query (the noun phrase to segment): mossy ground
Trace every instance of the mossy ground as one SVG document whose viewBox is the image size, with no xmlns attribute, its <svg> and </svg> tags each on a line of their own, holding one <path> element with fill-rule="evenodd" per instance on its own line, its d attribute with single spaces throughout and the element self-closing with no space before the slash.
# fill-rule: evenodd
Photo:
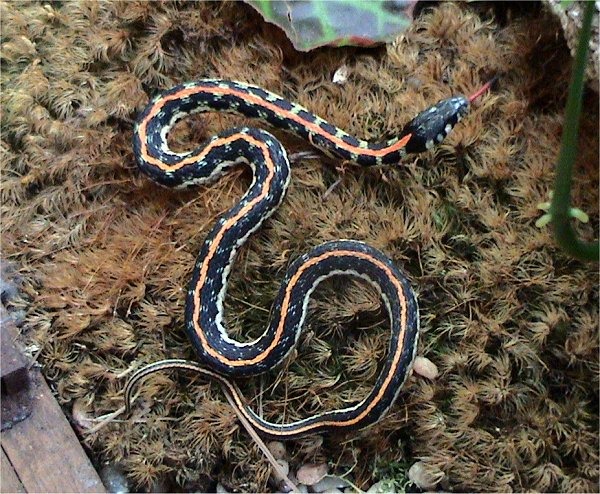
<svg viewBox="0 0 600 494">
<path fill-rule="evenodd" d="M 286 96 L 357 136 L 375 139 L 395 135 L 412 115 L 443 97 L 475 91 L 491 75 L 500 74 L 499 88 L 484 98 L 438 149 L 395 168 L 363 170 L 347 165 L 340 184 L 324 199 L 325 190 L 340 176 L 337 163 L 322 157 L 295 160 L 288 198 L 272 219 L 243 249 L 232 274 L 226 307 L 229 329 L 242 339 L 260 332 L 288 262 L 318 243 L 337 238 L 361 239 L 385 251 L 410 275 L 420 299 L 422 335 L 419 352 L 438 364 L 442 374 L 434 383 L 414 376 L 389 415 L 370 430 L 347 436 L 291 443 L 292 463 L 327 460 L 338 474 L 350 470 L 358 486 L 369 486 L 377 465 L 411 464 L 417 459 L 446 473 L 445 489 L 477 491 L 593 491 L 598 490 L 598 267 L 573 261 L 556 249 L 548 230 L 535 228 L 539 203 L 547 201 L 559 146 L 570 61 L 557 21 L 534 6 L 439 5 L 426 9 L 408 32 L 385 50 L 321 49 L 307 55 L 294 52 L 282 36 L 241 3 L 69 3 L 2 3 L 2 256 L 19 266 L 24 298 L 11 303 L 27 309 L 22 338 L 36 356 L 68 414 L 75 401 L 95 418 L 122 407 L 122 389 L 132 369 L 165 357 L 194 357 L 182 329 L 185 290 L 196 254 L 211 223 L 240 197 L 249 180 L 243 169 L 210 186 L 183 193 L 160 189 L 137 172 L 131 149 L 132 122 L 151 94 L 176 83 L 210 76 L 248 81 Z M 133 417 L 120 416 L 82 438 L 96 462 L 119 461 L 138 488 L 202 489 L 208 477 L 243 491 L 265 490 L 270 468 L 217 387 L 187 375 L 160 374 L 142 386 Z M 286 367 L 240 385 L 268 418 L 288 420 L 358 399 L 368 391 L 387 343 L 386 315 L 378 298 L 361 284 L 334 279 L 315 294 L 304 336 Z M 592 216 L 580 235 L 591 240 L 598 232 L 598 96 L 587 94 L 572 203 Z M 183 122 L 173 136 L 173 146 L 188 147 L 241 118 L 212 115 Z M 350 67 L 349 81 L 342 87 L 331 82 L 332 74 L 344 63 Z M 292 154 L 310 149 L 308 144 L 277 132 Z"/>
</svg>

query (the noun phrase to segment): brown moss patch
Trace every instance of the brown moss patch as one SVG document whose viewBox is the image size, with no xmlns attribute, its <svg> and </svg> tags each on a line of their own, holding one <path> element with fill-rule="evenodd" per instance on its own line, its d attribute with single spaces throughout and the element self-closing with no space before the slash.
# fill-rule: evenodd
<svg viewBox="0 0 600 494">
<path fill-rule="evenodd" d="M 322 240 L 358 238 L 382 249 L 409 273 L 420 296 L 423 334 L 419 350 L 442 367 L 439 380 L 412 379 L 389 415 L 370 430 L 348 437 L 326 437 L 321 446 L 308 439 L 291 445 L 292 464 L 327 459 L 339 474 L 350 469 L 359 486 L 373 482 L 373 463 L 410 465 L 417 457 L 447 473 L 445 489 L 593 491 L 598 486 L 598 267 L 573 261 L 557 250 L 547 230 L 536 229 L 537 204 L 547 200 L 558 150 L 570 62 L 557 22 L 533 6 L 490 10 L 482 6 L 442 4 L 426 10 L 408 32 L 385 50 L 322 49 L 306 56 L 295 53 L 245 5 L 238 3 L 84 3 L 78 4 L 2 3 L 2 229 L 4 257 L 19 263 L 26 297 L 12 304 L 28 309 L 23 334 L 67 410 L 76 398 L 87 404 L 91 415 L 99 418 L 121 407 L 124 382 L 134 367 L 166 357 L 194 357 L 182 330 L 184 293 L 198 248 L 214 218 L 237 201 L 248 182 L 247 172 L 239 171 L 211 186 L 182 194 L 160 189 L 138 173 L 131 152 L 131 124 L 151 93 L 179 82 L 208 76 L 245 80 L 288 96 L 351 133 L 373 139 L 396 134 L 412 115 L 443 97 L 475 91 L 491 74 L 500 73 L 500 88 L 483 99 L 440 148 L 396 168 L 363 170 L 348 166 L 341 182 L 324 201 L 322 195 L 339 176 L 334 163 L 324 158 L 295 160 L 290 193 L 278 213 L 244 248 L 234 270 L 226 306 L 231 332 L 241 338 L 260 332 L 288 262 Z M 242 491 L 264 490 L 270 468 L 242 429 L 218 388 L 186 375 L 163 374 L 143 385 L 132 420 L 120 416 L 93 434 L 82 436 L 97 461 L 120 461 L 138 487 L 169 483 L 191 490 L 208 475 Z M 284 368 L 240 384 L 268 418 L 288 420 L 351 401 L 367 393 L 387 341 L 385 314 L 378 299 L 361 285 L 334 279 L 315 294 L 308 323 L 295 357 Z M 591 223 L 579 229 L 587 240 L 598 232 L 598 99 L 587 95 L 573 204 L 591 214 Z M 241 119 L 215 114 L 206 119 L 191 119 L 177 129 L 173 145 L 185 147 Z M 329 81 L 342 62 L 350 67 L 349 82 L 341 87 Z M 292 153 L 310 149 L 308 144 L 278 133 Z"/>
</svg>

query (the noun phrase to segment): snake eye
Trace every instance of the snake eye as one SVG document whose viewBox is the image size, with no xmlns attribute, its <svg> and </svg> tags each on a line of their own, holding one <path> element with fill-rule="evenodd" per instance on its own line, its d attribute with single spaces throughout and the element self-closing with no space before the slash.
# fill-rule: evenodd
<svg viewBox="0 0 600 494">
<path fill-rule="evenodd" d="M 468 112 L 469 106 L 469 101 L 463 96 L 458 96 L 443 100 L 425 110 L 420 113 L 407 124 L 401 132 L 400 137 L 411 134 L 411 138 L 406 145 L 405 149 L 407 153 L 419 153 L 430 149 L 443 141 L 459 120 Z"/>
</svg>

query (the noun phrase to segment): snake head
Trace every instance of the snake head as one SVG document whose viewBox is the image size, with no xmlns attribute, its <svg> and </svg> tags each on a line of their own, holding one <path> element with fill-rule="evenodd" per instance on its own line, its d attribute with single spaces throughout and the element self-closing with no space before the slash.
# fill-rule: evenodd
<svg viewBox="0 0 600 494">
<path fill-rule="evenodd" d="M 463 96 L 456 96 L 441 101 L 421 112 L 404 127 L 400 135 L 400 139 L 410 134 L 411 136 L 404 149 L 408 153 L 418 153 L 423 152 L 432 148 L 443 141 L 457 123 L 469 111 L 469 100 Z"/>
</svg>

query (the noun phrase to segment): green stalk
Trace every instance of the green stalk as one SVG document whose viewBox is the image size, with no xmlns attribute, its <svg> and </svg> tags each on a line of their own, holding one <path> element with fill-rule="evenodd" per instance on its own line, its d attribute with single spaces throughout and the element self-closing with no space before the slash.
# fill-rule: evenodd
<svg viewBox="0 0 600 494">
<path fill-rule="evenodd" d="M 571 80 L 565 114 L 565 123 L 562 138 L 560 155 L 556 171 L 556 178 L 553 197 L 550 211 L 556 241 L 560 247 L 570 255 L 578 259 L 586 261 L 598 261 L 600 253 L 599 242 L 581 242 L 571 224 L 570 207 L 570 195 L 572 183 L 573 167 L 577 150 L 579 119 L 581 112 L 585 68 L 595 2 L 589 1 L 584 3 L 585 8 Z"/>
</svg>

